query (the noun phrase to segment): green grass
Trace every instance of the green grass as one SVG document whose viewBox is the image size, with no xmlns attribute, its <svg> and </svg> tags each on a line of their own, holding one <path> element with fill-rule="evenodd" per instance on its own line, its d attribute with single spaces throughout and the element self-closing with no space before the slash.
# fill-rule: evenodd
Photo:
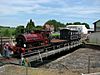
<svg viewBox="0 0 100 75">
<path fill-rule="evenodd" d="M 15 33 L 15 28 L 0 28 L 0 35 L 4 36 L 5 35 L 5 31 L 8 30 L 11 36 L 12 35 Z"/>
<path fill-rule="evenodd" d="M 0 27 L 1 31 L 5 31 L 7 29 L 12 32 L 16 29 L 14 28 L 1 28 Z"/>
<path fill-rule="evenodd" d="M 53 33 L 50 35 L 55 37 L 57 36 L 60 36 L 60 33 Z"/>
</svg>

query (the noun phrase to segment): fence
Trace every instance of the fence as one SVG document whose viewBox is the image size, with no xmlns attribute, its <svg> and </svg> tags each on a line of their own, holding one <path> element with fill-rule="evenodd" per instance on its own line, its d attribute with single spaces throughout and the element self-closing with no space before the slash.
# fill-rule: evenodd
<svg viewBox="0 0 100 75">
<path fill-rule="evenodd" d="M 1 46 L 1 42 L 2 40 L 2 44 L 3 44 L 7 42 L 15 42 L 15 38 L 13 37 L 0 37 L 0 44 Z"/>
<path fill-rule="evenodd" d="M 0 37 L 0 52 L 1 52 L 3 44 L 9 42 L 10 43 L 15 42 L 15 38 L 13 37 Z"/>
</svg>

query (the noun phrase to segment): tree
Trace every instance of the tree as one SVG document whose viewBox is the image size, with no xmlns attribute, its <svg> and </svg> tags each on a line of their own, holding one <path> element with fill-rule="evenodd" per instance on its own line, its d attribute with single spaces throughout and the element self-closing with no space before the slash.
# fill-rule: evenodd
<svg viewBox="0 0 100 75">
<path fill-rule="evenodd" d="M 59 30 L 59 27 L 64 27 L 66 26 L 62 23 L 58 22 L 55 20 L 49 20 L 44 24 L 47 25 L 45 24 L 52 25 L 54 26 L 54 30 L 57 31 Z"/>
<path fill-rule="evenodd" d="M 72 23 L 66 23 L 66 25 L 72 25 Z"/>
<path fill-rule="evenodd" d="M 7 36 L 5 37 L 15 36 L 15 28 L 3 26 L 0 26 L 0 36 Z"/>
<path fill-rule="evenodd" d="M 36 25 L 35 30 L 42 30 L 44 28 L 41 26 L 37 26 Z"/>
<path fill-rule="evenodd" d="M 3 32 L 3 36 L 10 37 L 11 35 L 10 31 L 7 29 Z"/>
<path fill-rule="evenodd" d="M 24 26 L 20 26 L 22 25 L 18 26 L 17 27 L 15 31 L 16 36 L 24 33 L 25 31 L 25 30 Z"/>
<path fill-rule="evenodd" d="M 15 34 L 15 30 L 12 31 L 12 36 L 15 36 L 16 32 Z"/>
<path fill-rule="evenodd" d="M 3 36 L 3 32 L 1 28 L 0 29 L 0 36 Z"/>
<path fill-rule="evenodd" d="M 89 24 L 85 23 L 82 23 L 83 26 L 84 24 L 86 28 L 89 29 L 90 29 Z"/>
<path fill-rule="evenodd" d="M 79 22 L 74 22 L 73 25 L 81 25 L 81 23 Z"/>
<path fill-rule="evenodd" d="M 10 30 L 11 36 L 15 36 L 15 32 L 16 28 L 10 28 Z"/>
<path fill-rule="evenodd" d="M 33 23 L 32 19 L 29 20 L 31 21 L 27 23 L 26 30 L 28 32 L 30 32 L 34 30 L 35 26 L 34 21 Z"/>
<path fill-rule="evenodd" d="M 86 25 L 84 26 L 88 29 L 90 29 L 89 24 L 85 23 L 77 22 L 73 22 L 75 23 L 66 23 L 66 27 L 68 25 Z"/>
</svg>

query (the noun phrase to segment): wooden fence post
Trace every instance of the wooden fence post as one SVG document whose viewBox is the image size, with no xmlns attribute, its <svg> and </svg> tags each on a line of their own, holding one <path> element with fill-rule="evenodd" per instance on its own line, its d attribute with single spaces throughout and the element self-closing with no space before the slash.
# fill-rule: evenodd
<svg viewBox="0 0 100 75">
<path fill-rule="evenodd" d="M 88 56 L 88 73 L 90 73 L 90 56 Z"/>
</svg>

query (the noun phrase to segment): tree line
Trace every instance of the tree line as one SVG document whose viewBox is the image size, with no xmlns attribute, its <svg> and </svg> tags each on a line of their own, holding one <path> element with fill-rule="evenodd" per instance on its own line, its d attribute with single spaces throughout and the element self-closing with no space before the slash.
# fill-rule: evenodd
<svg viewBox="0 0 100 75">
<path fill-rule="evenodd" d="M 0 26 L 0 36 L 8 37 L 16 35 L 15 34 L 15 28 L 6 27 Z"/>
<path fill-rule="evenodd" d="M 44 23 L 43 27 L 41 24 L 41 26 L 37 25 L 35 25 L 34 20 L 33 22 L 31 18 L 30 20 L 27 24 L 25 28 L 24 25 L 20 25 L 15 28 L 6 27 L 2 26 L 0 26 L 0 35 L 9 37 L 14 36 L 16 36 L 20 34 L 27 33 L 28 33 L 35 30 L 43 30 L 44 26 L 44 25 L 48 24 L 49 25 L 53 25 L 54 27 L 54 31 L 59 31 L 59 28 L 62 27 L 66 27 L 68 25 L 85 25 L 87 29 L 88 28 L 89 29 L 90 28 L 89 25 L 90 24 L 78 22 L 70 23 L 66 23 L 66 24 L 59 22 L 55 20 L 49 20 L 45 23 Z"/>
<path fill-rule="evenodd" d="M 86 25 L 84 26 L 88 29 L 90 29 L 90 28 L 89 24 L 85 23 L 78 22 L 75 22 L 71 23 L 66 23 L 66 27 L 68 25 Z"/>
</svg>

